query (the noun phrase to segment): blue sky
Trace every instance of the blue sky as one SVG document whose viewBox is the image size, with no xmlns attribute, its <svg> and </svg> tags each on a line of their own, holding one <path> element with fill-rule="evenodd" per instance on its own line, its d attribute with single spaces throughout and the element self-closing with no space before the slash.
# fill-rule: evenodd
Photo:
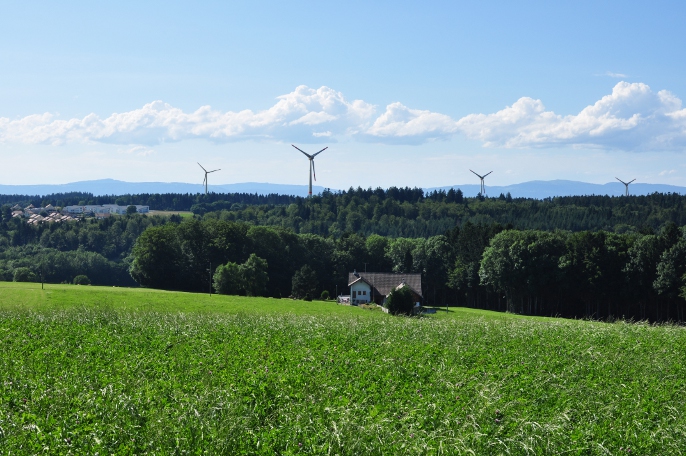
<svg viewBox="0 0 686 456">
<path fill-rule="evenodd" d="M 318 185 L 334 188 L 404 185 L 429 187 L 478 182 L 468 170 L 495 171 L 488 179 L 493 186 L 533 180 L 567 179 L 603 183 L 618 178 L 686 186 L 686 111 L 680 102 L 686 97 L 684 32 L 685 8 L 680 2 L 395 2 L 246 2 L 242 4 L 174 2 L 61 3 L 5 2 L 0 24 L 0 160 L 0 184 L 61 183 L 102 177 L 133 181 L 202 181 L 203 174 L 194 162 L 223 170 L 214 174 L 214 184 L 252 181 L 294 184 L 307 182 L 308 163 L 290 144 L 312 151 L 330 147 L 316 159 Z"/>
</svg>

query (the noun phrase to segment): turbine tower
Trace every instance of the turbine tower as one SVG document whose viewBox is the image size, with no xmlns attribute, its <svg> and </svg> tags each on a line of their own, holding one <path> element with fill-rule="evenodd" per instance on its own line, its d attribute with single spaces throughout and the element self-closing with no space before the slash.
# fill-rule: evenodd
<svg viewBox="0 0 686 456">
<path fill-rule="evenodd" d="M 211 170 L 213 171 L 208 171 L 197 162 L 198 164 L 203 170 L 205 174 L 204 181 L 203 179 L 203 183 L 205 186 L 205 193 L 207 196 L 208 192 L 208 174 L 214 172 L 218 171 L 221 169 Z"/>
<path fill-rule="evenodd" d="M 471 172 L 479 177 L 481 181 L 481 188 L 480 192 L 482 196 L 485 196 L 485 186 L 484 181 L 485 177 L 486 177 L 494 171 L 492 171 L 482 176 L 470 169 Z"/>
<path fill-rule="evenodd" d="M 321 150 L 311 155 L 305 152 L 296 146 L 292 144 L 292 146 L 309 158 L 310 164 L 309 187 L 309 191 L 308 196 L 311 197 L 312 195 L 312 180 L 314 174 L 314 179 L 316 182 L 316 174 L 314 164 L 314 158 L 319 154 L 328 148 L 328 146 Z"/>
<path fill-rule="evenodd" d="M 637 179 L 634 179 L 628 182 L 625 182 L 616 177 L 616 179 L 620 182 L 625 185 L 625 196 L 629 196 L 629 189 L 628 191 L 629 184 L 636 180 Z"/>
</svg>

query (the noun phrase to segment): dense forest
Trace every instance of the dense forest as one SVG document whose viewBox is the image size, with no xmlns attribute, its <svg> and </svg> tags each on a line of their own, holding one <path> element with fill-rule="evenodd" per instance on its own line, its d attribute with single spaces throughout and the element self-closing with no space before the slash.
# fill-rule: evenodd
<svg viewBox="0 0 686 456">
<path fill-rule="evenodd" d="M 513 198 L 509 196 L 465 198 L 460 190 L 424 192 L 421 188 L 392 188 L 386 189 L 353 189 L 337 192 L 326 191 L 311 198 L 277 195 L 237 194 L 154 194 L 98 196 L 82 193 L 59 194 L 42 196 L 0 195 L 0 204 L 12 204 L 44 206 L 49 203 L 56 206 L 115 203 L 121 205 L 140 204 L 149 206 L 153 210 L 191 211 L 198 216 L 230 221 L 240 221 L 255 225 L 276 226 L 290 229 L 297 234 L 308 233 L 337 238 L 348 232 L 396 237 L 428 237 L 443 234 L 454 226 L 468 222 L 486 225 L 495 223 L 510 224 L 519 229 L 585 231 L 607 231 L 619 233 L 659 230 L 665 223 L 672 222 L 680 226 L 686 225 L 686 196 L 657 193 L 645 196 L 612 197 L 608 196 L 585 196 L 549 198 L 542 200 L 526 198 Z"/>
<path fill-rule="evenodd" d="M 618 198 L 599 196 L 554 198 L 545 200 L 515 199 L 505 195 L 495 198 L 464 198 L 460 191 L 424 193 L 421 189 L 327 191 L 311 199 L 273 195 L 128 195 L 106 198 L 83 194 L 50 195 L 38 198 L 4 196 L 0 224 L 0 280 L 44 280 L 48 282 L 72 282 L 77 275 L 86 275 L 94 284 L 149 287 L 202 292 L 211 289 L 279 297 L 294 295 L 316 298 L 324 291 L 332 295 L 347 292 L 347 274 L 354 269 L 396 273 L 422 272 L 424 303 L 431 305 L 457 305 L 537 315 L 556 315 L 572 317 L 649 319 L 655 321 L 684 320 L 686 249 L 684 197 L 670 193 Z M 135 214 L 98 220 L 89 217 L 74 222 L 31 225 L 11 216 L 10 204 L 61 205 L 85 203 L 149 204 L 152 209 L 193 209 L 194 218 L 150 216 Z"/>
</svg>

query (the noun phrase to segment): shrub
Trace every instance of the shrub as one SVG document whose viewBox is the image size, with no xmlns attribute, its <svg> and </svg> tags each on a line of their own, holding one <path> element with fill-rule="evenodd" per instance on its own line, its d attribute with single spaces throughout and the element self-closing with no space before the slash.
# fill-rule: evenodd
<svg viewBox="0 0 686 456">
<path fill-rule="evenodd" d="M 392 315 L 411 315 L 414 304 L 414 301 L 412 293 L 407 285 L 401 288 L 391 291 L 386 300 L 385 306 Z"/>
<path fill-rule="evenodd" d="M 219 266 L 216 270 L 213 277 L 213 285 L 215 290 L 220 294 L 237 295 L 243 291 L 241 267 L 237 264 L 229 261 L 227 264 Z"/>
<path fill-rule="evenodd" d="M 268 272 L 268 265 L 267 261 L 252 253 L 246 262 L 240 265 L 230 262 L 217 268 L 213 276 L 213 286 L 218 293 L 235 295 L 244 293 L 250 296 L 265 296 L 267 285 L 269 279 Z"/>
<path fill-rule="evenodd" d="M 330 298 L 330 294 L 328 290 L 323 290 L 320 296 L 321 300 L 329 300 Z"/>
<path fill-rule="evenodd" d="M 268 261 L 252 253 L 243 265 L 239 265 L 243 285 L 248 296 L 265 296 L 267 289 L 267 285 L 269 280 L 268 271 Z"/>
<path fill-rule="evenodd" d="M 0 281 L 12 281 L 13 279 L 13 275 L 11 271 L 3 268 L 0 268 Z"/>
<path fill-rule="evenodd" d="M 308 265 L 304 265 L 303 267 L 296 271 L 292 279 L 292 295 L 298 299 L 312 300 L 312 297 L 316 297 L 317 279 L 315 271 Z"/>
<path fill-rule="evenodd" d="M 14 282 L 37 282 L 38 278 L 36 274 L 26 267 L 20 267 L 15 269 L 13 278 Z"/>
<path fill-rule="evenodd" d="M 73 279 L 73 284 L 78 285 L 90 285 L 91 283 L 90 279 L 85 275 L 78 275 Z"/>
</svg>

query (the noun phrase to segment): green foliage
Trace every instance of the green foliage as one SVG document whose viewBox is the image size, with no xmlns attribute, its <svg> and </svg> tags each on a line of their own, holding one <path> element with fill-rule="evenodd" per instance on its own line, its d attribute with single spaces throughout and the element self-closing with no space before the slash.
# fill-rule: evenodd
<svg viewBox="0 0 686 456">
<path fill-rule="evenodd" d="M 318 283 L 316 274 L 312 268 L 308 265 L 304 265 L 303 267 L 296 271 L 292 279 L 292 294 L 295 298 L 300 299 L 312 300 L 316 296 Z"/>
<path fill-rule="evenodd" d="M 143 232 L 137 240 L 132 252 L 133 258 L 130 269 L 131 277 L 142 286 L 167 289 L 183 289 L 184 279 L 183 275 L 186 265 L 183 260 L 180 240 L 176 233 L 177 226 L 170 224 L 158 227 L 153 227 Z"/>
<path fill-rule="evenodd" d="M 37 275 L 27 267 L 19 267 L 14 270 L 13 279 L 14 282 L 38 282 L 39 280 Z"/>
<path fill-rule="evenodd" d="M 216 270 L 213 277 L 213 286 L 216 291 L 221 294 L 237 295 L 243 292 L 243 281 L 241 275 L 241 269 L 239 265 L 233 262 L 229 262 L 224 265 L 220 265 Z"/>
<path fill-rule="evenodd" d="M 90 279 L 85 275 L 78 275 L 74 278 L 73 283 L 75 285 L 90 285 L 91 283 Z"/>
<path fill-rule="evenodd" d="M 128 215 L 132 215 L 137 213 L 137 209 L 135 205 L 129 205 L 126 210 L 126 214 Z"/>
<path fill-rule="evenodd" d="M 323 290 L 320 296 L 320 299 L 325 301 L 330 299 L 330 294 L 328 290 Z"/>
<path fill-rule="evenodd" d="M 248 296 L 265 296 L 267 292 L 267 285 L 269 280 L 267 260 L 259 257 L 253 253 L 249 257 L 244 264 L 240 266 L 240 273 L 245 291 Z"/>
<path fill-rule="evenodd" d="M 385 302 L 385 306 L 391 315 L 412 315 L 414 304 L 413 294 L 407 285 L 391 291 L 387 297 Z"/>
</svg>

